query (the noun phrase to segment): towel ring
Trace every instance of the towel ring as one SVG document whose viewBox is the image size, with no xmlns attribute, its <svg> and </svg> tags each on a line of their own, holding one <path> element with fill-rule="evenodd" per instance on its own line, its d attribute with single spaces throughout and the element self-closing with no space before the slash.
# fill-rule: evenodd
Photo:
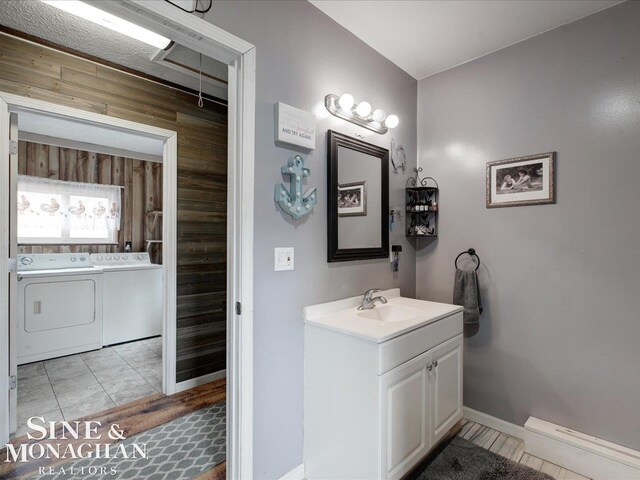
<svg viewBox="0 0 640 480">
<path fill-rule="evenodd" d="M 460 253 L 456 258 L 454 262 L 454 265 L 457 270 L 457 262 L 460 257 L 465 254 L 467 254 L 471 256 L 475 256 L 477 263 L 477 267 L 476 265 L 475 271 L 478 271 L 481 262 L 479 257 L 476 252 L 474 248 L 469 248 L 468 250 Z"/>
</svg>

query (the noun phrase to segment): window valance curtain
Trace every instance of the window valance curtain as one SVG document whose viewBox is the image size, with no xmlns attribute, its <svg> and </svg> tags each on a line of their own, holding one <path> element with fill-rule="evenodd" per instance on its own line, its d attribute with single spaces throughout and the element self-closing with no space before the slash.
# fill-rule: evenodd
<svg viewBox="0 0 640 480">
<path fill-rule="evenodd" d="M 63 181 L 23 175 L 18 175 L 18 196 L 17 200 L 18 218 L 18 235 L 20 244 L 32 241 L 43 243 L 99 243 L 117 241 L 117 232 L 120 228 L 121 218 L 121 190 L 119 186 Z"/>
</svg>

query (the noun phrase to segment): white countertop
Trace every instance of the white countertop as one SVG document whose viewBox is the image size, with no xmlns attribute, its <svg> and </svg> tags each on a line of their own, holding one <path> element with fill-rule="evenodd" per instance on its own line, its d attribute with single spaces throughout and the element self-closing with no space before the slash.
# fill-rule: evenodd
<svg viewBox="0 0 640 480">
<path fill-rule="evenodd" d="M 420 314 L 406 320 L 388 322 L 367 318 L 363 318 L 357 308 L 361 304 L 362 296 L 358 296 L 332 302 L 310 306 L 304 308 L 304 320 L 306 324 L 318 326 L 378 343 L 384 342 L 415 329 L 462 311 L 463 307 L 456 305 L 425 301 L 401 297 L 399 288 L 385 291 L 375 294 L 384 296 L 388 301 L 388 305 L 398 305 L 420 310 Z M 368 312 L 375 312 L 376 307 Z"/>
</svg>

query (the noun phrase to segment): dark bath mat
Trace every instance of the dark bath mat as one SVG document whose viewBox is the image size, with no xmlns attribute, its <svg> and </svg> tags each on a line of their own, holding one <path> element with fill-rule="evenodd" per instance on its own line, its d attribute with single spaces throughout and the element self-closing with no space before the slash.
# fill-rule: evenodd
<svg viewBox="0 0 640 480">
<path fill-rule="evenodd" d="M 495 454 L 459 437 L 454 437 L 453 439 L 439 447 L 432 455 L 407 476 L 404 480 L 553 480 L 553 477 Z"/>
</svg>

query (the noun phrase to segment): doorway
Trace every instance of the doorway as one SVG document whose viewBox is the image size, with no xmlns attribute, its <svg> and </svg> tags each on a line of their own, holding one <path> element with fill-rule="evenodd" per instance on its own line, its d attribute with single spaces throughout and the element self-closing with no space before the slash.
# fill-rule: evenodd
<svg viewBox="0 0 640 480">
<path fill-rule="evenodd" d="M 165 393 L 172 385 L 163 386 L 163 329 L 162 216 L 163 140 L 128 130 L 118 131 L 68 117 L 54 116 L 42 111 L 11 109 L 12 137 L 18 132 L 17 161 L 12 162 L 11 221 L 10 243 L 13 257 L 17 260 L 17 282 L 12 283 L 15 304 L 10 313 L 10 329 L 14 341 L 10 342 L 11 371 L 16 387 L 11 393 L 11 434 L 15 438 L 27 433 L 27 419 L 41 415 L 47 421 L 70 421 L 151 396 Z"/>
<path fill-rule="evenodd" d="M 252 300 L 253 276 L 252 270 L 253 218 L 253 165 L 255 54 L 253 46 L 192 15 L 178 11 L 168 3 L 158 2 L 131 1 L 127 2 L 89 2 L 133 22 L 154 30 L 194 50 L 224 62 L 229 66 L 228 195 L 228 270 L 227 327 L 228 422 L 229 439 L 228 446 L 228 473 L 231 478 L 250 478 L 252 474 Z M 0 265 L 0 287 L 5 287 L 7 266 L 3 261 Z M 6 254 L 7 232 L 2 230 L 3 241 L 0 245 L 0 254 Z M 4 216 L 8 211 L 7 198 L 0 200 L 0 211 Z M 8 115 L 0 119 L 2 131 L 8 131 Z M 3 157 L 8 156 L 9 146 L 2 141 L 0 147 Z M 7 173 L 0 169 L 0 180 L 4 186 L 8 180 Z M 9 389 L 8 379 L 2 377 L 0 385 L 5 392 Z M 167 300 L 165 310 L 175 311 L 176 305 Z M 1 396 L 0 403 L 3 412 L 7 397 Z M 169 277 L 172 265 L 166 262 L 165 271 Z M 0 316 L 0 327 L 6 324 L 6 318 Z M 93 115 L 100 122 L 101 115 Z M 9 105 L 15 99 L 7 98 Z M 170 221 L 165 218 L 165 227 Z"/>
</svg>

